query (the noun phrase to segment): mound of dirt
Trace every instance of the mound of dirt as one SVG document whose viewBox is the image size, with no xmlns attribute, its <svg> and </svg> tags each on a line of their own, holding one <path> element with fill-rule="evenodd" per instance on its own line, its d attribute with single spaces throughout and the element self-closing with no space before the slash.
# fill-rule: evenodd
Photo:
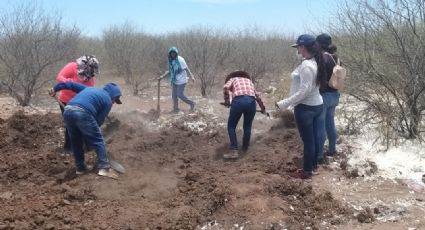
<svg viewBox="0 0 425 230">
<path fill-rule="evenodd" d="M 54 139 L 59 134 L 58 131 L 61 124 L 60 115 L 50 113 L 42 115 L 26 115 L 21 111 L 20 111 L 13 114 L 8 120 L 0 122 L 0 136 L 2 136 L 0 144 L 0 152 L 9 152 L 21 148 L 29 149 L 38 148 Z"/>
<path fill-rule="evenodd" d="M 7 214 L 0 216 L 0 225 L 6 228 L 47 229 L 190 229 L 201 228 L 209 223 L 220 223 L 225 229 L 232 228 L 236 225 L 254 229 L 266 229 L 272 226 L 285 226 L 289 229 L 335 225 L 345 218 L 351 217 L 350 211 L 334 199 L 330 193 L 316 193 L 312 187 L 299 181 L 290 179 L 286 172 L 296 167 L 293 159 L 299 159 L 301 150 L 298 134 L 293 125 L 293 117 L 288 114 L 281 119 L 267 132 L 253 134 L 251 146 L 247 152 L 241 152 L 239 160 L 229 161 L 223 159 L 222 155 L 227 149 L 227 132 L 224 127 L 215 125 L 215 121 L 202 114 L 195 114 L 175 121 L 170 125 L 156 131 L 129 123 L 112 116 L 105 123 L 103 131 L 110 156 L 124 165 L 128 172 L 121 175 L 118 181 L 99 177 L 93 172 L 80 177 L 75 176 L 72 159 L 60 157 L 57 147 L 62 142 L 60 115 L 54 114 L 28 116 L 18 113 L 0 124 L 2 132 L 8 139 L 0 150 L 0 199 Z M 87 153 L 87 164 L 95 164 L 94 154 Z M 30 136 L 28 140 L 21 140 L 21 133 Z M 7 152 L 15 146 L 20 147 L 12 154 Z M 26 148 L 33 143 L 39 143 L 37 147 Z"/>
<path fill-rule="evenodd" d="M 340 202 L 334 199 L 331 192 L 317 193 L 315 192 L 310 184 L 306 184 L 296 180 L 287 180 L 285 181 L 277 182 L 269 187 L 269 191 L 273 194 L 277 194 L 288 202 L 289 207 L 285 207 L 285 212 L 292 213 L 287 221 L 289 229 L 304 229 L 309 226 L 312 229 L 320 229 L 323 222 L 329 223 L 332 225 L 337 225 L 345 222 L 352 216 L 353 212 L 348 206 L 344 205 Z"/>
</svg>

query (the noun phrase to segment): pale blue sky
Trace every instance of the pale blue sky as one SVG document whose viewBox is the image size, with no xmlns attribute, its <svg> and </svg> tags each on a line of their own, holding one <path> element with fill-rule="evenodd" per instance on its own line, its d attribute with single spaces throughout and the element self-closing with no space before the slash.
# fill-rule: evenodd
<svg viewBox="0 0 425 230">
<path fill-rule="evenodd" d="M 112 25 L 122 25 L 126 20 L 150 33 L 162 33 L 175 32 L 193 26 L 204 25 L 235 30 L 251 25 L 255 25 L 268 31 L 276 31 L 284 34 L 295 35 L 313 30 L 319 32 L 326 32 L 317 25 L 322 24 L 326 25 L 331 17 L 331 11 L 339 0 L 329 0 L 325 1 L 315 0 L 37 0 L 48 10 L 56 9 L 62 14 L 64 23 L 69 24 L 75 23 L 82 31 L 85 36 L 98 36 L 102 34 L 102 30 Z M 34 0 L 1 0 L 1 10 L 7 10 L 22 2 L 30 2 Z"/>
</svg>

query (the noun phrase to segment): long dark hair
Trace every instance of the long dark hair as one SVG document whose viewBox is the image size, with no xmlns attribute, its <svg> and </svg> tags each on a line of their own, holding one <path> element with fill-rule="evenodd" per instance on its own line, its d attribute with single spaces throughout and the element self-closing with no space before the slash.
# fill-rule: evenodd
<svg viewBox="0 0 425 230">
<path fill-rule="evenodd" d="M 336 46 L 332 44 L 330 45 L 324 49 L 323 49 L 324 51 L 329 53 L 331 54 L 335 54 L 337 51 L 337 46 Z"/>
<path fill-rule="evenodd" d="M 327 77 L 325 65 L 325 63 L 321 49 L 320 45 L 316 42 L 314 42 L 314 44 L 306 46 L 305 47 L 308 52 L 315 58 L 317 65 L 318 69 L 317 74 L 316 85 L 322 86 L 326 85 Z"/>
</svg>

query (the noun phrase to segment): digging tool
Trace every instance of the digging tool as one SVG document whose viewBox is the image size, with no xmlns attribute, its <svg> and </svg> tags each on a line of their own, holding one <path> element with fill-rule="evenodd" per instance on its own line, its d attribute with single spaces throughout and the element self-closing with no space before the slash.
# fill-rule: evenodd
<svg viewBox="0 0 425 230">
<path fill-rule="evenodd" d="M 53 96 L 54 98 L 62 109 L 64 109 L 65 106 L 63 102 L 59 100 L 56 96 Z"/>
<path fill-rule="evenodd" d="M 160 86 L 161 78 L 158 79 L 157 88 L 157 111 L 159 117 L 160 114 Z"/>
<path fill-rule="evenodd" d="M 52 90 L 54 89 L 50 89 L 49 91 L 48 89 L 48 94 L 55 99 L 61 108 L 64 109 L 65 106 L 63 102 L 59 100 L 56 96 L 56 93 Z"/>
<path fill-rule="evenodd" d="M 120 173 L 124 174 L 125 172 L 125 168 L 118 162 L 109 158 L 109 162 L 111 166 L 111 168 Z"/>
<path fill-rule="evenodd" d="M 230 107 L 230 104 L 227 104 L 223 102 L 220 102 L 220 105 L 222 105 L 226 107 Z M 270 120 L 271 118 L 269 112 L 266 112 L 262 114 L 266 115 Z M 260 110 L 256 110 L 256 112 L 258 112 L 262 113 L 262 111 Z"/>
<path fill-rule="evenodd" d="M 271 119 L 271 117 L 269 113 L 270 112 L 268 112 L 262 113 L 268 117 L 268 119 Z M 256 110 L 256 112 L 261 112 L 261 110 Z"/>
</svg>

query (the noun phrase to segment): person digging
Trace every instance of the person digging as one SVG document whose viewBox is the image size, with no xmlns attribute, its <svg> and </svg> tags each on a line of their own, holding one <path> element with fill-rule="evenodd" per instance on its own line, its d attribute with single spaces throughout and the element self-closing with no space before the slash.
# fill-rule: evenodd
<svg viewBox="0 0 425 230">
<path fill-rule="evenodd" d="M 236 130 L 237 125 L 243 114 L 244 119 L 243 124 L 243 136 L 242 151 L 247 152 L 250 142 L 252 125 L 256 112 L 256 104 L 258 103 L 261 109 L 261 113 L 266 114 L 266 109 L 259 95 L 256 91 L 250 75 L 244 71 L 239 70 L 233 72 L 226 76 L 225 83 L 223 87 L 224 99 L 224 103 L 220 103 L 223 105 L 230 108 L 227 127 L 230 142 L 229 151 L 223 154 L 223 158 L 228 159 L 236 159 L 239 157 Z M 229 99 L 232 95 L 232 100 Z"/>
<path fill-rule="evenodd" d="M 71 90 L 77 93 L 64 108 L 64 122 L 69 134 L 76 167 L 76 175 L 82 175 L 88 171 L 85 162 L 83 144 L 85 140 L 95 151 L 97 158 L 98 175 L 118 179 L 118 176 L 111 167 L 106 148 L 105 142 L 102 134 L 100 128 L 111 109 L 113 104 L 122 104 L 120 99 L 121 95 L 121 90 L 115 83 L 108 83 L 102 88 L 89 87 L 79 83 L 70 82 L 59 83 L 49 90 L 49 95 L 54 97 L 57 92 L 63 90 Z"/>
</svg>

